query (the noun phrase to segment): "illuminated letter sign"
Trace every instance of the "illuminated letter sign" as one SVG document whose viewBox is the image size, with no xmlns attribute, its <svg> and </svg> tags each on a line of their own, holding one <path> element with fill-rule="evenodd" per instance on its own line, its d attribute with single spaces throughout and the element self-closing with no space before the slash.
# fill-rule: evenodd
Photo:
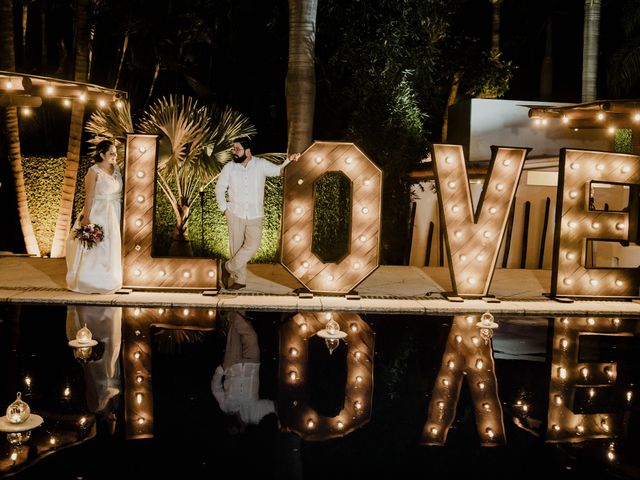
<svg viewBox="0 0 640 480">
<path fill-rule="evenodd" d="M 493 446 L 505 443 L 503 414 L 498 392 L 491 341 L 483 340 L 476 325 L 480 320 L 480 315 L 470 315 L 466 316 L 455 316 L 442 359 L 442 364 L 434 386 L 428 412 L 428 418 L 423 429 L 420 443 L 427 445 L 445 445 L 447 434 L 455 418 L 463 379 L 467 379 L 475 410 L 477 431 L 482 445 Z"/>
<path fill-rule="evenodd" d="M 278 411 L 282 425 L 296 432 L 305 440 L 324 440 L 342 436 L 366 424 L 370 420 L 373 385 L 374 334 L 368 324 L 357 314 L 320 312 L 316 313 L 298 313 L 288 322 L 281 327 L 279 378 L 280 384 L 279 407 Z M 347 335 L 344 340 L 348 346 L 347 361 L 347 381 L 345 392 L 344 406 L 336 416 L 332 417 L 323 416 L 310 406 L 307 375 L 309 355 L 308 346 L 308 339 L 324 328 L 329 320 L 336 321 Z"/>
<path fill-rule="evenodd" d="M 157 151 L 157 135 L 128 134 L 125 157 L 125 181 L 123 235 L 123 253 L 124 257 L 123 280 L 124 287 L 144 289 L 214 289 L 217 281 L 217 261 L 212 259 L 156 257 L 152 256 L 152 235 L 155 198 L 155 182 Z"/>
<path fill-rule="evenodd" d="M 614 212 L 593 210 L 589 208 L 590 186 L 592 182 L 628 185 L 640 184 L 640 156 L 581 150 L 561 149 L 560 154 L 558 190 L 556 204 L 554 251 L 551 282 L 551 296 L 624 297 L 637 297 L 639 292 L 640 279 L 636 268 L 585 268 L 586 246 L 586 239 L 596 239 L 612 241 L 621 241 L 630 240 L 629 213 L 620 211 Z"/>
<path fill-rule="evenodd" d="M 514 199 L 524 162 L 529 148 L 492 147 L 492 157 L 480 200 L 475 215 L 474 213 L 462 147 L 458 145 L 433 144 L 431 150 L 437 187 L 441 219 L 443 224 L 453 291 L 458 296 L 487 296 L 509 212 Z"/>
<path fill-rule="evenodd" d="M 547 442 L 575 442 L 598 438 L 611 438 L 619 436 L 624 432 L 623 423 L 632 399 L 633 393 L 629 386 L 617 386 L 618 371 L 616 362 L 581 362 L 579 357 L 580 343 L 590 336 L 600 336 L 601 340 L 606 336 L 624 337 L 634 335 L 635 322 L 622 320 L 618 318 L 565 318 L 554 319 L 553 353 L 550 379 L 547 433 Z M 601 411 L 581 413 L 578 402 L 582 396 L 584 403 L 599 405 Z M 599 396 L 606 396 L 606 402 L 600 401 Z M 584 392 L 581 397 L 578 391 Z"/>
<path fill-rule="evenodd" d="M 285 170 L 284 193 L 284 205 L 282 221 L 282 265 L 311 292 L 345 294 L 352 290 L 379 266 L 379 256 L 382 174 L 379 168 L 361 151 L 352 143 L 316 142 L 297 161 L 289 164 Z M 312 252 L 312 244 L 314 208 L 314 182 L 326 173 L 332 171 L 342 172 L 351 182 L 350 248 L 348 255 L 337 263 L 325 263 Z"/>
</svg>

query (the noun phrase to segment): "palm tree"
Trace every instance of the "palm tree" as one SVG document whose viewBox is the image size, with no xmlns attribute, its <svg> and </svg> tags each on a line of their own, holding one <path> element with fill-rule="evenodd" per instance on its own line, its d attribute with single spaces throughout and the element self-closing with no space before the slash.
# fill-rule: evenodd
<svg viewBox="0 0 640 480">
<path fill-rule="evenodd" d="M 289 0 L 289 62 L 286 80 L 286 96 L 288 123 L 288 152 L 300 152 L 309 147 L 312 141 L 316 84 L 314 63 L 315 59 L 315 31 L 317 8 L 317 0 Z"/>
<path fill-rule="evenodd" d="M 39 256 L 40 252 L 33 229 L 28 206 L 23 173 L 19 134 L 17 111 L 16 107 L 6 107 L 4 114 L 4 119 L 7 135 L 8 155 L 16 189 L 18 213 L 27 253 Z M 0 70 L 15 71 L 14 35 L 13 30 L 13 0 L 0 0 Z"/>
<path fill-rule="evenodd" d="M 582 87 L 582 102 L 590 102 L 595 100 L 597 96 L 597 76 L 598 54 L 598 47 L 601 0 L 585 0 L 584 7 L 583 56 Z"/>
<path fill-rule="evenodd" d="M 61 200 L 52 243 L 51 257 L 64 257 L 65 253 L 67 236 L 70 229 L 81 149 L 81 143 L 85 109 L 85 103 L 78 99 L 73 101 L 72 107 L 66 167 L 63 183 Z M 86 83 L 88 75 L 89 53 L 89 38 L 90 34 L 89 21 L 89 0 L 75 0 L 75 21 L 76 31 L 74 80 Z"/>
<path fill-rule="evenodd" d="M 188 234 L 188 224 L 191 206 L 199 197 L 199 193 L 216 179 L 225 163 L 231 159 L 230 147 L 235 137 L 255 135 L 256 131 L 245 116 L 229 108 L 220 109 L 200 105 L 190 97 L 170 97 L 158 99 L 143 115 L 138 130 L 144 133 L 161 135 L 157 175 L 157 181 L 174 211 L 176 221 L 170 255 L 192 255 Z M 123 142 L 127 132 L 133 131 L 129 110 L 114 111 L 114 107 L 110 110 L 95 111 L 87 125 L 87 130 L 94 134 L 93 143 L 105 138 L 113 138 Z"/>
</svg>

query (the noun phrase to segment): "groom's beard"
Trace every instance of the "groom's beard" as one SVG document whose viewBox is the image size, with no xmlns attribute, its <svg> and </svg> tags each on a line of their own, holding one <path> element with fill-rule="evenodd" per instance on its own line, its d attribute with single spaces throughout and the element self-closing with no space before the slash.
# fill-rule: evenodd
<svg viewBox="0 0 640 480">
<path fill-rule="evenodd" d="M 234 153 L 233 157 L 233 161 L 236 163 L 242 163 L 247 159 L 246 154 L 244 154 L 241 156 L 235 155 Z"/>
</svg>

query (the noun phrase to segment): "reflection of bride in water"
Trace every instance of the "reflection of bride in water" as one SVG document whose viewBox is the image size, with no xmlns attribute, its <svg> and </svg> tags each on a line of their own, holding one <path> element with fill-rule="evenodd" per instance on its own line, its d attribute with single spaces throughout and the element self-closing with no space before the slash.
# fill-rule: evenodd
<svg viewBox="0 0 640 480">
<path fill-rule="evenodd" d="M 67 310 L 67 335 L 69 339 L 74 339 L 78 330 L 85 326 L 92 332 L 93 338 L 99 342 L 92 353 L 83 364 L 85 375 L 85 392 L 88 410 L 94 413 L 102 413 L 108 418 L 115 419 L 114 413 L 121 390 L 121 380 L 119 358 L 121 343 L 121 333 L 122 309 L 118 307 L 80 306 L 69 306 Z"/>
<path fill-rule="evenodd" d="M 272 400 L 264 399 L 259 399 L 259 384 L 260 352 L 257 335 L 254 329 L 243 312 L 230 311 L 219 314 L 228 325 L 225 354 L 222 365 L 217 367 L 212 379 L 212 391 L 222 411 L 226 414 L 232 416 L 237 423 L 237 429 L 241 432 L 246 424 L 257 424 L 267 415 L 276 411 Z"/>
</svg>

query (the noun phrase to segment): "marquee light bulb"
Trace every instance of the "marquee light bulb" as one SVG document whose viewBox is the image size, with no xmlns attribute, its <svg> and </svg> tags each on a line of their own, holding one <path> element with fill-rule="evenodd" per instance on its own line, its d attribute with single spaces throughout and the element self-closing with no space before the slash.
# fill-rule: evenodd
<svg viewBox="0 0 640 480">
<path fill-rule="evenodd" d="M 454 189 L 456 186 L 457 185 L 455 181 L 452 181 L 448 182 L 448 187 L 452 189 Z"/>
<path fill-rule="evenodd" d="M 497 212 L 497 209 L 494 207 L 492 207 L 489 209 L 489 213 L 493 215 Z"/>
</svg>

